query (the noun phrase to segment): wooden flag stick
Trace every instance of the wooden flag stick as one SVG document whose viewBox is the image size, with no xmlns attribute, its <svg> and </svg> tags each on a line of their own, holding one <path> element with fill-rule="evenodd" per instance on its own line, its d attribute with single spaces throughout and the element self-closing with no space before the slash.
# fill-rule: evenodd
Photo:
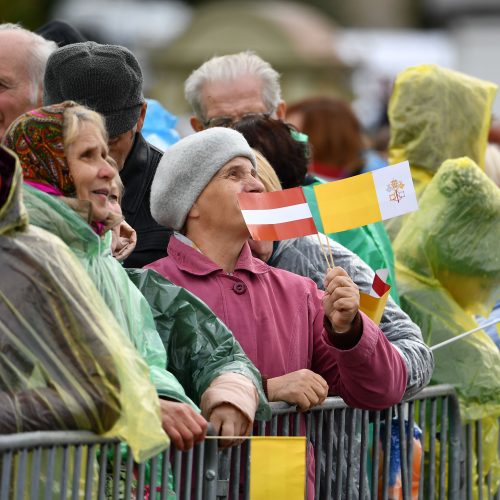
<svg viewBox="0 0 500 500">
<path fill-rule="evenodd" d="M 469 331 L 463 333 L 457 336 L 437 344 L 429 348 L 432 351 L 438 349 L 455 342 L 485 328 L 493 325 L 500 322 L 500 318 L 487 322 Z"/>
<path fill-rule="evenodd" d="M 330 238 L 327 236 L 326 236 L 328 248 L 329 254 L 331 260 L 332 268 L 335 266 L 332 250 L 331 251 Z"/>
<path fill-rule="evenodd" d="M 326 262 L 327 264 L 327 269 L 332 267 L 328 259 L 328 256 L 322 241 L 321 240 L 319 233 L 316 233 L 317 235 L 318 240 L 320 244 L 320 246 Z"/>
</svg>

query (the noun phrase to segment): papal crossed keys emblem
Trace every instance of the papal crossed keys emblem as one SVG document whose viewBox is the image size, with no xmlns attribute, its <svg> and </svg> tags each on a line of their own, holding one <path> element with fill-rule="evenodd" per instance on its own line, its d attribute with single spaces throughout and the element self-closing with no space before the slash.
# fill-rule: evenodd
<svg viewBox="0 0 500 500">
<path fill-rule="evenodd" d="M 386 190 L 389 194 L 389 200 L 399 203 L 405 196 L 404 188 L 405 186 L 403 182 L 395 179 L 393 179 L 387 186 Z"/>
</svg>

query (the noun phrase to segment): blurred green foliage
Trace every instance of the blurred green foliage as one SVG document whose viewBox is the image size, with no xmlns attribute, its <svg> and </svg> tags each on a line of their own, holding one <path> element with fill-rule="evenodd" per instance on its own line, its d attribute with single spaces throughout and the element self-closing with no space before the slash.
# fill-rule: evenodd
<svg viewBox="0 0 500 500">
<path fill-rule="evenodd" d="M 53 6 L 57 3 L 57 0 L 0 0 L 0 22 L 6 22 L 19 23 L 24 27 L 28 29 L 33 30 L 44 24 L 50 19 Z"/>
</svg>

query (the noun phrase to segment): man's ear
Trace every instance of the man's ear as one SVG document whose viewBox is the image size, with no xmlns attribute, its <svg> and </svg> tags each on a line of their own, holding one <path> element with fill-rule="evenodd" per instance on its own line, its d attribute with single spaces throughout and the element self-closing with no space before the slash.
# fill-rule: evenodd
<svg viewBox="0 0 500 500">
<path fill-rule="evenodd" d="M 287 107 L 285 101 L 281 100 L 278 105 L 276 109 L 276 113 L 277 119 L 284 121 L 286 116 L 286 111 Z"/>
<path fill-rule="evenodd" d="M 202 131 L 204 128 L 203 123 L 195 116 L 191 116 L 190 121 L 190 123 L 194 131 L 197 132 Z"/>
<path fill-rule="evenodd" d="M 144 102 L 141 106 L 140 116 L 139 117 L 137 123 L 137 132 L 140 132 L 142 129 L 144 124 L 147 108 L 147 102 Z"/>
</svg>

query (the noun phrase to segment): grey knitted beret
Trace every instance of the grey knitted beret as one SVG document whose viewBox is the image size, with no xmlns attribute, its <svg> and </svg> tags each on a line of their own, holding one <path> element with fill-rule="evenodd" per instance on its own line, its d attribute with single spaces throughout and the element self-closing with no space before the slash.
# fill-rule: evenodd
<svg viewBox="0 0 500 500">
<path fill-rule="evenodd" d="M 233 129 L 218 127 L 214 127 L 188 136 L 168 148 L 165 152 L 158 166 L 151 188 L 151 213 L 154 219 L 161 225 L 174 230 L 179 230 L 183 227 L 188 214 L 198 197 L 217 172 L 228 162 L 234 158 L 240 156 L 248 158 L 256 168 L 256 163 L 254 154 L 243 135 Z"/>
<path fill-rule="evenodd" d="M 104 115 L 109 136 L 114 137 L 130 130 L 134 127 L 140 115 L 141 106 L 144 101 L 142 90 L 143 76 L 137 59 L 127 48 L 115 45 L 103 45 L 91 41 L 63 46 L 51 54 L 46 65 L 43 101 L 44 105 L 56 104 L 68 100 L 72 100 L 84 105 Z"/>
</svg>

